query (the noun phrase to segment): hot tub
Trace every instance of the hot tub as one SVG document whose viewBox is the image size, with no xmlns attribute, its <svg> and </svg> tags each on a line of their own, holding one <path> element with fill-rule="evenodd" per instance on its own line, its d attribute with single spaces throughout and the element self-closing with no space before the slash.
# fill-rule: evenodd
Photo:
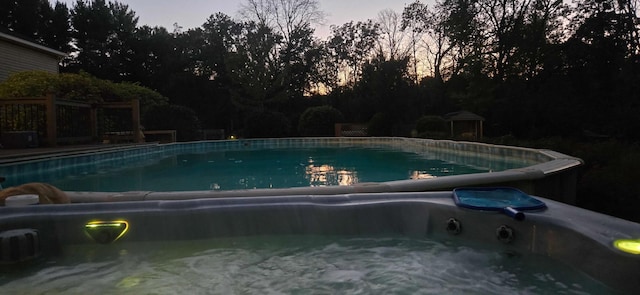
<svg viewBox="0 0 640 295">
<path fill-rule="evenodd" d="M 5 268 L 0 280 L 4 290 L 23 290 L 79 292 L 79 284 L 120 292 L 126 287 L 131 292 L 152 292 L 154 289 L 135 289 L 146 281 L 157 279 L 157 271 L 182 280 L 171 284 L 187 291 L 202 292 L 251 292 L 248 287 L 269 287 L 289 270 L 295 275 L 285 283 L 292 284 L 297 278 L 314 277 L 312 281 L 325 280 L 337 285 L 320 284 L 318 292 L 395 292 L 378 279 L 367 280 L 379 272 L 401 275 L 410 269 L 420 272 L 422 268 L 440 263 L 447 255 L 475 261 L 471 269 L 456 267 L 450 271 L 459 275 L 475 275 L 488 263 L 496 263 L 491 269 L 503 277 L 487 277 L 489 285 L 473 287 L 473 282 L 450 287 L 451 282 L 429 281 L 432 275 L 409 277 L 413 287 L 397 293 L 483 293 L 489 290 L 540 293 L 558 291 L 594 293 L 633 293 L 640 289 L 640 251 L 621 247 L 640 240 L 640 225 L 538 197 L 547 208 L 525 213 L 523 220 L 517 220 L 499 212 L 468 209 L 457 206 L 450 191 L 433 192 L 377 193 L 326 195 L 301 195 L 145 201 L 14 207 L 0 207 L 0 231 L 3 235 L 1 254 Z M 294 237 L 286 250 L 258 257 L 250 263 L 235 263 L 235 259 L 218 265 L 217 259 L 209 258 L 197 263 L 188 255 L 177 260 L 174 254 L 167 254 L 171 247 L 197 247 L 197 257 L 222 243 L 226 252 L 244 249 L 241 240 L 252 237 Z M 515 264 L 521 273 L 535 272 L 534 276 L 547 277 L 545 273 L 519 262 L 525 260 L 535 261 L 549 259 L 596 280 L 595 285 L 603 284 L 601 289 L 555 279 L 549 280 L 549 289 L 520 289 L 530 285 L 509 285 L 516 275 L 502 268 L 507 264 Z M 304 264 L 324 255 L 331 257 L 341 242 L 324 243 L 320 253 L 313 245 L 301 250 L 297 247 L 319 237 L 348 237 L 365 243 L 367 247 L 359 246 L 340 263 L 331 261 L 310 266 Z M 251 280 L 241 287 L 206 283 L 228 273 L 247 275 L 240 270 L 257 268 L 270 276 L 264 286 Z M 427 259 L 419 255 L 432 249 L 423 245 L 400 251 L 382 247 L 388 236 L 408 243 L 442 241 L 441 250 L 457 249 L 454 254 L 437 254 Z M 349 256 L 376 252 L 372 265 L 358 269 L 356 260 L 349 262 Z M 109 282 L 102 276 L 90 276 L 110 267 L 117 278 Z M 139 261 L 136 271 L 119 277 L 131 261 Z M 47 287 L 56 280 L 70 281 L 65 288 Z M 80 256 L 78 264 L 65 264 L 65 256 Z M 193 265 L 218 266 L 217 271 L 202 271 Z M 340 289 L 346 285 L 364 283 L 365 289 Z M 297 289 L 277 289 L 273 292 L 305 292 L 299 285 Z M 481 255 L 467 254 L 474 249 L 492 249 Z M 255 257 L 255 252 L 241 252 L 237 257 Z M 196 241 L 190 246 L 174 246 L 181 241 Z M 160 254 L 150 257 L 146 249 L 156 249 Z M 148 269 L 149 260 L 156 260 L 153 272 Z M 259 242 L 269 248 L 275 242 L 268 240 Z M 406 256 L 400 265 L 393 257 Z M 489 289 L 506 284 L 508 289 Z M 297 260 L 299 253 L 312 253 Z M 230 281 L 243 279 L 229 275 Z M 292 264 L 300 266 L 291 270 Z"/>
</svg>

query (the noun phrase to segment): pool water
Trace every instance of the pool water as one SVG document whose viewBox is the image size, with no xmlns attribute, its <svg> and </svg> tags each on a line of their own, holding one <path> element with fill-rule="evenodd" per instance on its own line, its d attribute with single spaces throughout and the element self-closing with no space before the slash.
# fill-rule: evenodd
<svg viewBox="0 0 640 295">
<path fill-rule="evenodd" d="M 42 294 L 47 293 L 90 294 L 99 289 L 101 294 L 366 294 L 610 294 L 611 290 L 574 269 L 540 256 L 510 255 L 476 245 L 472 247 L 451 241 L 439 241 L 404 237 L 288 236 L 263 236 L 189 241 L 176 241 L 157 243 L 132 243 L 120 242 L 110 245 L 78 245 L 67 248 L 64 255 L 43 265 L 39 269 L 0 274 L 0 285 L 6 294 Z"/>
<path fill-rule="evenodd" d="M 471 166 L 435 159 L 432 155 L 388 149 L 351 147 L 347 148 L 288 148 L 253 150 L 217 151 L 202 153 L 190 153 L 161 156 L 141 161 L 130 161 L 126 164 L 105 162 L 79 168 L 70 167 L 67 171 L 59 171 L 49 176 L 38 176 L 24 181 L 39 181 L 48 182 L 65 190 L 86 191 L 119 191 L 138 190 L 161 191 L 206 190 L 226 190 L 241 189 L 344 185 L 366 182 L 381 182 L 397 180 L 428 178 L 450 175 L 487 172 L 488 168 Z M 516 164 L 511 164 L 504 169 L 517 167 Z"/>
</svg>

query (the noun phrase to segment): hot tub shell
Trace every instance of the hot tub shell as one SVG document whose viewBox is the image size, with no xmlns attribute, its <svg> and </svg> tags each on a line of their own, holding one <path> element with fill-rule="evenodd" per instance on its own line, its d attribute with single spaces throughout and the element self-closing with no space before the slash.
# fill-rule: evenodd
<svg viewBox="0 0 640 295">
<path fill-rule="evenodd" d="M 520 255 L 543 255 L 570 265 L 616 290 L 631 293 L 640 289 L 640 255 L 629 254 L 614 247 L 614 242 L 619 239 L 640 239 L 640 224 L 596 213 L 543 198 L 538 198 L 547 204 L 547 209 L 526 213 L 525 221 L 517 221 L 502 213 L 459 208 L 453 202 L 451 190 L 441 192 L 351 194 L 331 195 L 301 195 L 258 197 L 213 198 L 178 200 L 72 204 L 68 205 L 44 205 L 0 208 L 0 232 L 19 229 L 28 229 L 38 231 L 45 257 L 60 255 L 68 244 L 96 243 L 86 232 L 85 225 L 93 221 L 108 221 L 125 220 L 130 225 L 127 233 L 114 243 L 142 241 L 189 240 L 236 236 L 267 235 L 377 235 L 399 234 L 417 238 L 459 239 L 487 244 L 509 253 Z M 511 241 L 499 240 L 497 231 L 505 228 L 512 230 Z M 449 228 L 452 218 L 460 223 L 460 230 L 456 233 Z"/>
</svg>

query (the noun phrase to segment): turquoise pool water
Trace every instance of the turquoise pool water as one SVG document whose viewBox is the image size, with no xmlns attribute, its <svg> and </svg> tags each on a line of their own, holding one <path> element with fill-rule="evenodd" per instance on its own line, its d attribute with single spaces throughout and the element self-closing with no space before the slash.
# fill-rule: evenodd
<svg viewBox="0 0 640 295">
<path fill-rule="evenodd" d="M 140 190 L 163 191 L 206 190 L 223 190 L 317 186 L 349 185 L 364 182 L 381 182 L 397 180 L 430 178 L 451 175 L 486 172 L 491 169 L 441 160 L 428 153 L 420 153 L 384 148 L 344 147 L 318 147 L 314 148 L 290 148 L 186 152 L 171 154 L 159 154 L 153 157 L 135 158 L 125 161 L 107 161 L 80 167 L 70 167 L 61 169 L 52 174 L 24 175 L 20 182 L 42 181 L 50 183 L 65 190 L 78 191 L 121 191 Z M 502 168 L 512 168 L 519 165 L 505 163 Z"/>
<path fill-rule="evenodd" d="M 119 243 L 109 247 L 95 244 L 72 246 L 64 250 L 66 255 L 50 262 L 35 270 L 0 275 L 0 285 L 7 294 L 90 294 L 98 291 L 102 294 L 610 294 L 611 290 L 576 270 L 543 256 L 529 255 L 511 255 L 501 251 L 480 246 L 441 240 L 421 239 L 394 236 L 388 237 L 365 236 L 357 237 L 331 236 L 264 236 L 188 241 L 169 241 L 161 243 Z"/>
<path fill-rule="evenodd" d="M 529 187 L 539 178 L 551 173 L 569 179 L 573 176 L 571 168 L 581 164 L 578 159 L 551 151 L 473 143 L 424 139 L 376 137 L 370 138 L 298 138 L 204 141 L 168 144 L 147 144 L 131 146 L 107 146 L 93 150 L 52 154 L 28 158 L 0 160 L 0 175 L 6 177 L 5 187 L 36 181 L 51 183 L 68 191 L 119 192 L 128 191 L 129 199 L 173 198 L 172 191 L 191 191 L 200 193 L 181 197 L 204 197 L 203 193 L 211 192 L 217 195 L 262 194 L 276 192 L 272 188 L 299 188 L 295 190 L 280 189 L 280 193 L 317 194 L 359 192 L 366 186 L 366 191 L 421 191 L 520 180 Z M 553 196 L 570 201 L 573 195 L 569 189 L 555 193 L 556 189 Z M 466 174 L 453 179 L 440 176 Z M 92 200 L 105 195 L 91 195 Z M 76 195 L 75 197 L 86 200 L 84 196 Z M 167 192 L 167 194 L 156 194 L 152 192 Z M 315 150 L 321 154 L 308 153 Z M 347 186 L 354 183 L 363 185 Z"/>
</svg>

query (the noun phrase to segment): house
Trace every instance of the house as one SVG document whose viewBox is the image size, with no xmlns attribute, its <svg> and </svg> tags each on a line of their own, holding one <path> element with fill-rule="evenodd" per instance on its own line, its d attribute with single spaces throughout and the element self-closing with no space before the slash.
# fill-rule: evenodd
<svg viewBox="0 0 640 295">
<path fill-rule="evenodd" d="M 56 74 L 59 73 L 59 63 L 62 58 L 67 56 L 67 54 L 47 47 L 6 33 L 0 32 L 0 82 L 4 81 L 12 74 L 25 71 L 42 71 Z M 6 125 L 5 121 L 10 120 L 17 114 L 29 113 L 29 120 L 38 120 L 32 116 L 35 112 L 27 112 L 24 105 L 16 105 L 15 101 L 11 101 L 4 97 L 0 107 L 4 121 L 0 121 L 0 146 L 21 148 L 26 147 L 34 147 L 39 145 L 39 136 L 45 137 L 46 132 L 43 130 L 38 130 L 35 123 L 30 125 L 22 130 L 16 130 Z M 49 144 L 56 145 L 55 132 L 56 134 L 55 116 L 48 115 L 54 122 L 48 134 L 54 135 L 53 140 Z M 11 111 L 7 112 L 7 109 L 16 110 L 20 110 L 15 112 Z M 32 101 L 27 105 L 34 105 Z M 32 106 L 29 110 L 34 110 Z"/>
<path fill-rule="evenodd" d="M 32 42 L 4 33 L 0 32 L 0 82 L 4 81 L 12 74 L 17 72 L 37 70 L 54 73 L 59 73 L 59 63 L 62 58 L 67 56 L 67 54 L 36 43 Z"/>
</svg>

